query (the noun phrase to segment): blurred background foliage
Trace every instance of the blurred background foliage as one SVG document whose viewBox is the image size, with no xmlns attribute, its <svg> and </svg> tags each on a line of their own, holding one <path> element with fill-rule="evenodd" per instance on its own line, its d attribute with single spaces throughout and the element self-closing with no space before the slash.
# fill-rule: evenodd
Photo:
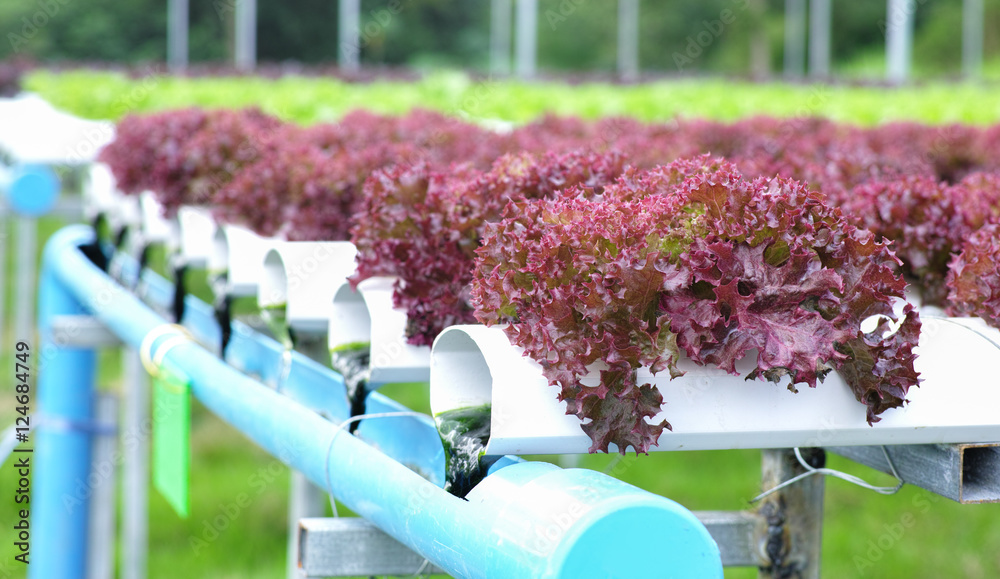
<svg viewBox="0 0 1000 579">
<path fill-rule="evenodd" d="M 6 38 L 0 45 L 0 57 L 29 56 L 42 61 L 105 61 L 138 64 L 166 59 L 166 2 L 162 0 L 36 0 L 0 2 L 0 30 Z M 693 35 L 715 28 L 724 10 L 732 10 L 736 18 L 681 72 L 743 75 L 781 72 L 784 0 L 705 0 L 698 2 L 641 1 L 641 68 L 648 73 L 678 73 L 675 55 L 684 53 Z M 367 66 L 449 67 L 486 71 L 488 67 L 490 0 L 403 0 L 400 13 L 386 20 L 388 0 L 362 0 L 362 19 L 374 33 L 366 34 L 361 61 Z M 539 0 L 538 55 L 540 69 L 560 73 L 613 71 L 616 59 L 616 2 L 604 0 Z M 258 61 L 312 64 L 337 60 L 337 2 L 330 0 L 258 0 Z M 884 66 L 884 32 L 887 3 L 883 1 L 842 1 L 833 3 L 833 71 L 843 77 L 881 77 Z M 914 72 L 917 77 L 958 76 L 961 48 L 961 0 L 918 0 L 914 50 Z M 190 3 L 190 58 L 192 62 L 229 62 L 232 56 L 234 0 L 197 0 Z M 1000 0 L 986 0 L 985 43 L 988 76 L 1000 71 Z"/>
</svg>

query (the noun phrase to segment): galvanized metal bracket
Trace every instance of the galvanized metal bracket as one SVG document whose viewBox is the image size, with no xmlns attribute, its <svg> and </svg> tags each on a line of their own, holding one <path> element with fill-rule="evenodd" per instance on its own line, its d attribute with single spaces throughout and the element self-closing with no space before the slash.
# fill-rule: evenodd
<svg viewBox="0 0 1000 579">
<path fill-rule="evenodd" d="M 963 504 L 993 503 L 1000 502 L 1000 442 L 991 443 L 904 445 L 885 446 L 886 450 L 900 477 L 905 483 L 920 487 Z M 854 447 L 827 447 L 828 451 L 883 472 L 890 473 L 890 468 L 880 446 L 858 446 Z"/>
<path fill-rule="evenodd" d="M 368 576 L 414 576 L 418 573 L 436 574 L 444 573 L 439 568 L 426 562 L 424 558 L 382 531 L 372 523 L 362 518 L 304 518 L 299 521 L 298 564 L 302 578 Z"/>
<path fill-rule="evenodd" d="M 303 577 L 337 577 L 381 575 L 412 576 L 425 565 L 423 558 L 382 531 L 371 522 L 360 518 L 304 518 L 299 520 L 299 536 L 298 567 Z M 726 566 L 748 566 L 757 567 L 767 565 L 768 561 L 762 549 L 762 539 L 767 529 L 767 521 L 761 514 L 749 511 L 702 511 L 694 513 L 705 526 L 720 548 L 722 564 Z M 429 564 L 421 571 L 428 574 L 441 573 L 435 566 Z"/>
<path fill-rule="evenodd" d="M 116 347 L 122 345 L 121 339 L 102 324 L 96 317 L 85 315 L 59 315 L 52 317 L 51 330 L 54 342 L 61 347 L 93 348 Z"/>
</svg>

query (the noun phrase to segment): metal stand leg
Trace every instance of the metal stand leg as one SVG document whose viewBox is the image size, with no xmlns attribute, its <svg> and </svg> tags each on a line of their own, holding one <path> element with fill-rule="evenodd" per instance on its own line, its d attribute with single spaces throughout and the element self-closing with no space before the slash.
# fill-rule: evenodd
<svg viewBox="0 0 1000 579">
<path fill-rule="evenodd" d="M 36 286 L 37 256 L 37 220 L 30 217 L 17 217 L 17 259 L 15 325 L 15 339 L 28 341 L 34 344 L 34 318 Z"/>
<path fill-rule="evenodd" d="M 758 512 L 765 517 L 768 525 L 764 549 L 771 564 L 760 568 L 759 577 L 763 579 L 819 579 L 820 574 L 823 509 L 824 477 L 816 475 L 807 478 L 770 495 L 763 500 Z M 762 451 L 762 489 L 767 490 L 805 471 L 791 449 L 768 449 Z M 801 449 L 804 458 L 812 467 L 819 468 L 825 466 L 825 452 L 821 449 Z"/>
<path fill-rule="evenodd" d="M 95 426 L 97 430 L 93 438 L 93 459 L 89 481 L 93 481 L 93 492 L 91 501 L 88 554 L 88 579 L 112 579 L 114 575 L 114 560 L 116 529 L 115 513 L 116 509 L 116 465 L 118 404 L 117 396 L 110 393 L 103 393 L 97 396 L 95 407 Z"/>
<path fill-rule="evenodd" d="M 149 443 L 151 424 L 149 413 L 149 380 L 136 351 L 129 349 L 122 352 L 127 392 L 124 411 L 123 428 L 124 441 L 123 496 L 122 579 L 145 579 L 147 574 L 148 529 Z"/>
<path fill-rule="evenodd" d="M 301 472 L 292 470 L 291 478 L 288 523 L 287 579 L 298 579 L 304 576 L 298 566 L 299 544 L 299 523 L 301 519 L 325 516 L 327 499 L 327 492 L 309 481 Z M 325 335 L 320 339 L 311 339 L 312 335 L 298 339 L 297 350 L 317 362 L 326 366 L 330 365 L 328 344 Z"/>
</svg>

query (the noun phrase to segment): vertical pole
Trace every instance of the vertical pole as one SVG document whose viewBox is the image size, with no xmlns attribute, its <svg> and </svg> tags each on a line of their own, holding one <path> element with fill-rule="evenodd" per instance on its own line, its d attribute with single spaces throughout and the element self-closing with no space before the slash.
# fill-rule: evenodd
<svg viewBox="0 0 1000 579">
<path fill-rule="evenodd" d="M 9 208 L 0 201 L 0 351 L 7 351 L 5 344 L 7 330 L 6 305 L 6 293 L 9 239 Z M 0 364 L 0 371 L 6 375 L 7 369 L 5 365 Z"/>
<path fill-rule="evenodd" d="M 529 79 L 535 76 L 537 57 L 537 0 L 516 0 L 516 73 L 520 78 Z"/>
<path fill-rule="evenodd" d="M 304 518 L 324 517 L 327 495 L 324 490 L 319 488 L 300 472 L 293 469 L 291 475 L 290 497 L 288 521 L 289 528 L 288 541 L 287 579 L 299 579 L 303 576 L 298 567 L 299 539 L 299 521 Z"/>
<path fill-rule="evenodd" d="M 886 47 L 887 79 L 894 83 L 903 83 L 909 78 L 910 68 L 914 19 L 916 8 L 915 0 L 888 0 L 887 7 L 886 30 Z"/>
<path fill-rule="evenodd" d="M 970 79 L 978 79 L 981 75 L 983 52 L 984 14 L 983 0 L 963 0 L 963 28 L 962 41 L 963 75 Z"/>
<path fill-rule="evenodd" d="M 168 67 L 173 72 L 179 72 L 186 69 L 188 62 L 188 40 L 189 18 L 189 0 L 168 0 Z"/>
<path fill-rule="evenodd" d="M 15 316 L 15 340 L 25 340 L 34 345 L 34 309 L 35 305 L 34 298 L 36 290 L 37 252 L 37 218 L 25 216 L 18 216 L 17 221 L 16 301 Z"/>
<path fill-rule="evenodd" d="M 325 517 L 328 495 L 325 490 L 312 483 L 308 478 L 299 471 L 292 469 L 291 476 L 288 522 L 289 531 L 288 536 L 287 579 L 298 579 L 302 576 L 298 568 L 299 540 L 299 522 L 301 518 Z M 300 339 L 297 345 L 298 351 L 325 367 L 330 366 L 330 356 L 327 336 L 324 333 L 320 339 L 310 336 Z"/>
<path fill-rule="evenodd" d="M 512 11 L 511 0 L 491 0 L 491 28 L 490 43 L 491 73 L 495 75 L 509 75 L 511 67 L 511 21 Z"/>
<path fill-rule="evenodd" d="M 86 570 L 87 538 L 90 494 L 87 487 L 91 452 L 91 436 L 86 427 L 92 423 L 96 356 L 93 349 L 61 346 L 62 338 L 53 334 L 50 324 L 54 316 L 65 314 L 85 314 L 83 308 L 44 264 L 40 282 L 40 345 L 31 350 L 38 374 L 38 386 L 36 391 L 37 413 L 46 419 L 35 431 L 35 443 L 33 455 L 31 510 L 32 547 L 28 579 L 69 578 L 83 578 Z"/>
<path fill-rule="evenodd" d="M 751 23 L 752 29 L 750 39 L 750 71 L 752 76 L 756 78 L 767 78 L 770 74 L 770 44 L 768 35 L 766 18 L 768 9 L 767 0 L 748 0 L 748 8 L 751 15 Z"/>
<path fill-rule="evenodd" d="M 795 78 L 801 77 L 805 74 L 806 8 L 805 0 L 785 0 L 784 51 L 784 72 L 786 77 Z"/>
<path fill-rule="evenodd" d="M 360 0 L 339 0 L 338 27 L 338 36 L 339 48 L 338 59 L 340 68 L 349 71 L 357 71 L 360 66 Z"/>
<path fill-rule="evenodd" d="M 115 520 L 116 490 L 115 478 L 116 472 L 115 454 L 117 450 L 117 424 L 118 402 L 117 397 L 110 393 L 102 393 L 96 397 L 95 421 L 99 431 L 94 433 L 92 446 L 93 458 L 90 475 L 88 481 L 95 481 L 92 490 L 89 532 L 88 579 L 113 579 L 116 530 Z"/>
<path fill-rule="evenodd" d="M 618 0 L 618 35 L 617 58 L 618 72 L 622 79 L 628 81 L 637 80 L 639 72 L 639 0 Z"/>
<path fill-rule="evenodd" d="M 123 422 L 123 450 L 124 454 L 123 483 L 122 579 L 145 579 L 147 574 L 148 530 L 149 444 L 151 428 L 149 405 L 149 379 L 143 367 L 138 352 L 128 348 L 123 354 L 124 375 L 126 388 Z"/>
<path fill-rule="evenodd" d="M 809 75 L 814 78 L 823 78 L 830 75 L 831 35 L 831 0 L 810 0 L 809 9 L 809 20 L 810 24 L 809 37 Z"/>
<path fill-rule="evenodd" d="M 824 477 L 815 474 L 766 497 L 761 503 L 758 511 L 767 519 L 768 527 L 764 550 L 772 565 L 759 568 L 759 579 L 781 579 L 792 577 L 803 579 L 820 579 L 823 509 Z M 768 490 L 787 480 L 804 472 L 793 451 L 788 449 L 767 449 L 762 451 L 762 490 Z M 825 466 L 825 453 L 821 448 L 801 449 L 805 461 L 815 469 Z"/>
<path fill-rule="evenodd" d="M 245 71 L 253 70 L 256 65 L 256 18 L 257 14 L 256 0 L 237 0 L 235 6 L 235 65 L 237 69 Z"/>
</svg>

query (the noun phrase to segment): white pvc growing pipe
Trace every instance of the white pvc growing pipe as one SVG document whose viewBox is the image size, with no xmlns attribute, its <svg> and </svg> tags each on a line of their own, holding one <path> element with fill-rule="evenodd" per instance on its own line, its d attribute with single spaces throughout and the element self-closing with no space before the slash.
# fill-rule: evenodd
<svg viewBox="0 0 1000 579">
<path fill-rule="evenodd" d="M 429 379 L 430 348 L 425 346 L 415 346 L 408 344 L 405 334 L 407 319 L 406 312 L 393 307 L 393 287 L 396 277 L 375 277 L 361 282 L 355 292 L 346 282 L 335 293 L 329 331 L 329 343 L 331 350 L 352 343 L 370 343 L 370 385 L 403 382 L 424 382 Z"/>
<path fill-rule="evenodd" d="M 285 305 L 288 326 L 301 333 L 321 334 L 329 329 L 333 308 L 334 295 L 355 269 L 356 248 L 350 242 L 313 242 L 279 241 L 269 248 L 263 258 L 263 272 L 257 292 L 258 304 L 263 308 Z"/>
<path fill-rule="evenodd" d="M 121 195 L 117 192 L 115 179 L 108 166 L 103 163 L 93 163 L 87 173 L 82 193 L 84 217 L 90 222 L 100 214 L 109 215 L 115 212 L 117 204 Z"/>
<path fill-rule="evenodd" d="M 207 268 L 208 261 L 216 226 L 209 210 L 203 207 L 189 206 L 183 206 L 178 209 L 177 220 L 179 226 L 180 240 L 179 255 L 181 262 L 192 268 Z"/>
<path fill-rule="evenodd" d="M 910 390 L 906 407 L 886 411 L 874 426 L 867 425 L 865 407 L 857 402 L 846 383 L 833 371 L 816 389 L 800 386 L 797 394 L 787 391 L 786 384 L 752 381 L 682 359 L 680 366 L 687 374 L 674 380 L 640 371 L 639 379 L 657 385 L 664 397 L 664 411 L 650 422 L 668 419 L 674 431 L 664 431 L 653 451 L 710 449 L 988 442 L 1000 440 L 1000 383 L 995 376 L 1000 340 L 1000 332 L 975 318 L 924 319 L 915 365 L 923 380 L 921 386 Z M 578 417 L 565 415 L 565 405 L 556 401 L 557 389 L 548 385 L 540 366 L 510 344 L 500 327 L 456 326 L 445 330 L 434 343 L 431 361 L 431 410 L 436 414 L 456 408 L 492 404 L 491 437 L 486 449 L 489 454 L 585 453 L 592 443 L 581 429 Z M 736 367 L 746 376 L 756 354 L 752 352 Z"/>
<path fill-rule="evenodd" d="M 148 243 L 162 243 L 173 249 L 177 248 L 179 244 L 179 230 L 176 222 L 164 218 L 161 204 L 156 199 L 152 191 L 145 191 L 139 195 L 143 239 Z"/>
<path fill-rule="evenodd" d="M 244 226 L 225 224 L 216 228 L 208 261 L 209 272 L 219 273 L 226 272 L 226 294 L 233 297 L 257 296 L 264 266 L 264 259 L 267 251 L 280 241 L 273 238 L 263 238 Z"/>
</svg>

